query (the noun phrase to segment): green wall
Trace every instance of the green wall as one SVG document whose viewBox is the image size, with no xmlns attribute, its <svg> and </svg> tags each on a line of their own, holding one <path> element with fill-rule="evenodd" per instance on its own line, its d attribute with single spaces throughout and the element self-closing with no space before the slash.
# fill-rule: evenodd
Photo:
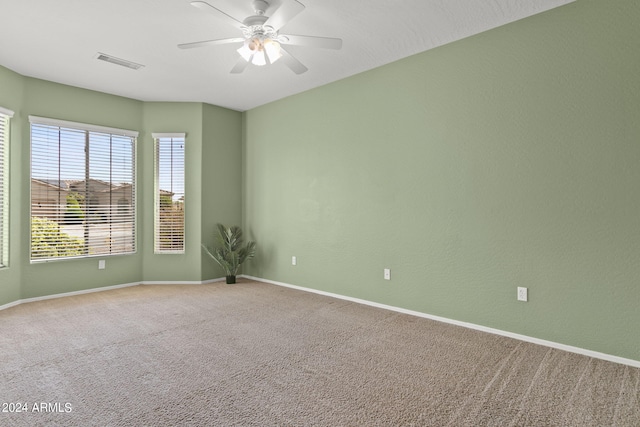
<svg viewBox="0 0 640 427">
<path fill-rule="evenodd" d="M 21 299 L 142 281 L 205 281 L 223 274 L 200 250 L 200 243 L 212 244 L 214 223 L 242 224 L 248 237 L 258 241 L 258 257 L 246 264 L 246 274 L 451 318 L 640 361 L 636 325 L 640 323 L 640 262 L 640 167 L 640 79 L 640 9 L 634 0 L 580 0 L 569 5 L 244 113 L 198 103 L 147 103 L 24 77 L 0 66 L 0 105 L 16 111 L 11 130 L 10 221 L 10 267 L 0 270 L 0 306 Z M 30 264 L 29 259 L 29 114 L 100 125 L 138 130 L 138 254 L 107 257 L 107 270 L 98 271 L 96 259 Z M 187 132 L 187 247 L 185 255 L 153 255 L 153 161 L 152 132 Z M 530 302 L 516 302 L 516 286 L 529 287 Z M 382 268 L 391 268 L 392 281 L 382 280 Z M 291 256 L 298 256 L 298 266 L 291 266 Z"/>
<path fill-rule="evenodd" d="M 199 282 L 221 277 L 222 273 L 203 265 L 201 242 L 209 239 L 209 231 L 203 236 L 203 224 L 222 222 L 240 223 L 241 161 L 241 113 L 199 103 L 144 102 L 21 76 L 0 66 L 0 105 L 17 112 L 11 122 L 9 203 L 10 209 L 10 266 L 0 270 L 0 306 L 24 299 L 144 281 L 160 281 Z M 98 270 L 96 258 L 30 264 L 29 256 L 30 168 L 29 138 L 30 132 L 29 115 L 39 116 L 139 131 L 137 143 L 137 254 L 106 257 L 106 270 Z M 186 250 L 184 255 L 157 255 L 153 254 L 154 158 L 152 132 L 187 132 L 186 164 Z M 221 169 L 202 171 L 213 162 L 203 157 L 205 144 L 208 157 L 220 149 L 232 158 Z M 225 189 L 216 193 L 219 205 L 202 202 L 204 183 Z M 214 163 L 221 163 L 221 159 L 216 157 Z"/>
<path fill-rule="evenodd" d="M 247 112 L 244 145 L 244 226 L 259 241 L 259 252 L 248 273 L 258 277 L 350 296 L 633 359 L 640 360 L 637 326 L 640 322 L 640 191 L 640 117 L 640 8 L 635 1 L 580 0 L 575 3 L 292 97 Z M 517 286 L 529 287 L 529 303 L 516 302 Z M 391 268 L 391 281 L 383 280 L 383 268 Z M 290 265 L 295 254 L 299 265 Z"/>
<path fill-rule="evenodd" d="M 208 246 L 216 245 L 214 231 L 216 223 L 222 223 L 228 226 L 242 224 L 242 146 L 241 142 L 242 128 L 242 114 L 220 107 L 204 104 L 203 109 L 202 183 L 201 201 L 202 205 L 202 217 L 200 222 L 202 231 L 202 243 Z M 201 251 L 203 277 L 212 278 L 217 278 L 225 276 L 224 272 L 205 252 Z"/>
<path fill-rule="evenodd" d="M 20 188 L 20 167 L 12 167 L 20 164 L 24 151 L 21 143 L 22 137 L 22 129 L 18 126 L 11 126 L 10 131 L 9 156 L 9 216 L 10 220 L 9 229 L 9 251 L 8 268 L 0 268 L 0 305 L 20 299 L 21 291 L 21 274 L 19 253 L 21 252 L 22 244 L 18 231 L 21 227 L 22 219 L 19 194 Z M 10 122 L 20 121 L 23 116 L 21 109 L 24 92 L 23 77 L 7 69 L 0 66 L 0 106 L 11 109 L 15 113 Z"/>
<path fill-rule="evenodd" d="M 31 264 L 29 252 L 30 221 L 28 220 L 30 209 L 30 124 L 27 116 L 31 115 L 131 130 L 141 130 L 143 104 L 138 101 L 83 89 L 26 77 L 22 110 L 23 114 L 22 120 L 12 123 L 12 128 L 21 126 L 23 138 L 21 143 L 23 150 L 20 172 L 20 181 L 15 183 L 20 185 L 22 221 L 20 227 L 22 276 L 21 281 L 22 299 L 135 282 L 142 280 L 140 247 L 135 255 L 106 257 L 106 270 L 97 270 L 98 262 L 96 258 L 92 258 Z M 145 172 L 138 170 L 138 176 Z"/>
<path fill-rule="evenodd" d="M 144 111 L 144 128 L 148 130 L 139 148 L 143 155 L 144 187 L 149 190 L 140 195 L 139 204 L 143 209 L 141 222 L 143 242 L 141 249 L 144 255 L 144 279 L 152 281 L 201 281 L 200 245 L 201 235 L 201 199 L 199 195 L 202 183 L 201 176 L 202 141 L 203 137 L 202 104 L 194 103 L 158 103 L 146 103 Z M 185 253 L 181 255 L 154 254 L 154 150 L 152 132 L 186 132 L 185 147 Z"/>
<path fill-rule="evenodd" d="M 144 104 L 144 128 L 148 130 L 141 148 L 144 160 L 144 180 L 145 188 L 153 188 L 153 147 L 152 132 L 186 132 L 186 218 L 185 255 L 154 255 L 153 250 L 153 193 L 148 191 L 144 193 L 142 220 L 143 229 L 144 281 L 199 281 L 223 277 L 225 273 L 202 251 L 201 244 L 214 245 L 213 230 L 216 223 L 241 225 L 241 181 L 242 177 L 241 158 L 241 113 L 212 105 L 196 103 L 177 103 L 158 102 Z"/>
</svg>

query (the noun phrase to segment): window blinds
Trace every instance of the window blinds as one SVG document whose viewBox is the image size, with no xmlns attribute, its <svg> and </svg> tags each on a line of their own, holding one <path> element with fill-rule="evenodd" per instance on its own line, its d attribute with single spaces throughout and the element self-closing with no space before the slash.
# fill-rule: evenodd
<svg viewBox="0 0 640 427">
<path fill-rule="evenodd" d="M 181 133 L 171 134 L 154 134 L 155 156 L 155 216 L 154 251 L 159 254 L 184 253 L 185 247 L 185 134 Z"/>
<path fill-rule="evenodd" d="M 8 262 L 8 231 L 9 227 L 8 220 L 8 164 L 9 128 L 9 120 L 13 115 L 12 111 L 0 107 L 0 268 L 7 266 Z"/>
<path fill-rule="evenodd" d="M 31 116 L 31 261 L 135 253 L 135 225 L 135 132 L 40 118 Z"/>
</svg>

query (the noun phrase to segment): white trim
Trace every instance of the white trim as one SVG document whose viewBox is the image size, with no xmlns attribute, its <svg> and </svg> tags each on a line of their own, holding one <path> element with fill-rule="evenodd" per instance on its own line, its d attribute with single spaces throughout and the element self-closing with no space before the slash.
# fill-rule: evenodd
<svg viewBox="0 0 640 427">
<path fill-rule="evenodd" d="M 475 324 L 442 317 L 388 305 L 342 295 L 323 291 L 260 278 L 252 276 L 243 275 L 245 278 L 270 284 L 313 293 L 375 307 L 441 322 L 515 339 L 522 341 L 553 348 L 590 357 L 630 366 L 640 368 L 640 360 L 634 360 L 599 352 L 563 344 L 528 336 Z"/>
<path fill-rule="evenodd" d="M 603 360 L 630 366 L 640 368 L 640 360 L 635 360 L 554 342 L 470 323 L 428 314 L 347 296 L 265 279 L 248 275 L 240 275 L 237 277 L 312 293 L 388 310 L 450 324 L 497 335 L 561 350 Z M 202 281 L 176 281 L 172 282 L 162 281 L 144 281 L 64 293 L 18 300 L 0 306 L 0 311 L 25 303 L 33 302 L 63 297 L 110 290 L 141 285 L 194 285 L 207 284 L 224 281 L 224 277 Z"/>
<path fill-rule="evenodd" d="M 96 125 L 82 123 L 42 117 L 29 115 L 29 120 L 31 124 L 49 125 L 82 130 L 126 136 L 134 138 L 138 138 L 139 132 L 135 131 Z"/>
<path fill-rule="evenodd" d="M 144 281 L 139 284 L 143 285 L 201 285 L 204 283 L 201 281 Z"/>
<path fill-rule="evenodd" d="M 226 277 L 222 277 L 203 281 L 146 281 L 134 282 L 125 284 L 94 288 L 83 290 L 43 296 L 17 300 L 0 306 L 0 311 L 22 304 L 27 303 L 59 298 L 78 295 L 90 293 L 99 292 L 141 285 L 202 285 L 225 281 Z"/>
<path fill-rule="evenodd" d="M 0 106 L 0 114 L 2 114 L 10 118 L 12 118 L 14 115 L 15 114 L 14 111 L 4 108 Z"/>
<path fill-rule="evenodd" d="M 139 283 L 142 285 L 202 285 L 222 281 L 226 280 L 224 277 L 220 278 L 212 279 L 204 281 L 143 281 Z"/>
<path fill-rule="evenodd" d="M 186 138 L 186 133 L 152 133 L 152 137 L 155 139 L 164 138 Z"/>
<path fill-rule="evenodd" d="M 21 304 L 40 301 L 84 294 L 111 290 L 128 287 L 136 286 L 140 284 L 140 282 L 134 282 L 132 283 L 109 286 L 89 289 L 49 295 L 38 297 L 28 298 L 19 300 L 0 306 L 0 310 L 3 310 Z"/>
<path fill-rule="evenodd" d="M 0 307 L 0 311 L 16 306 L 21 304 L 22 302 L 22 300 L 16 300 L 18 301 L 14 301 L 1 306 Z"/>
<path fill-rule="evenodd" d="M 226 277 L 220 277 L 220 278 L 205 280 L 207 281 L 200 282 L 203 284 L 209 284 L 219 282 L 226 281 Z M 244 277 L 242 276 L 237 276 L 240 277 Z"/>
</svg>

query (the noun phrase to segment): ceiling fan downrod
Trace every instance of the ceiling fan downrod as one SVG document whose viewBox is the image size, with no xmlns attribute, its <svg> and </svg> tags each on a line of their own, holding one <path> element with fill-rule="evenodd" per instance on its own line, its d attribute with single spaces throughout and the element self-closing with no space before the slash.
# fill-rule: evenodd
<svg viewBox="0 0 640 427">
<path fill-rule="evenodd" d="M 257 15 L 264 15 L 269 5 L 265 0 L 253 0 L 253 7 L 256 14 Z"/>
</svg>

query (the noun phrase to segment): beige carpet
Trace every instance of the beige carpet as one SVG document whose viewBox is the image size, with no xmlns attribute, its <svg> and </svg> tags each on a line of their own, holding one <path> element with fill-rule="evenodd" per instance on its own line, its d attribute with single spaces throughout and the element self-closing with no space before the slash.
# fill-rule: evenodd
<svg viewBox="0 0 640 427">
<path fill-rule="evenodd" d="M 25 304 L 0 312 L 0 410 L 16 410 L 15 403 L 27 403 L 26 412 L 0 412 L 1 426 L 313 426 L 640 426 L 640 369 L 633 368 L 416 317 L 257 282 L 243 281 L 235 285 L 142 286 Z"/>
</svg>

